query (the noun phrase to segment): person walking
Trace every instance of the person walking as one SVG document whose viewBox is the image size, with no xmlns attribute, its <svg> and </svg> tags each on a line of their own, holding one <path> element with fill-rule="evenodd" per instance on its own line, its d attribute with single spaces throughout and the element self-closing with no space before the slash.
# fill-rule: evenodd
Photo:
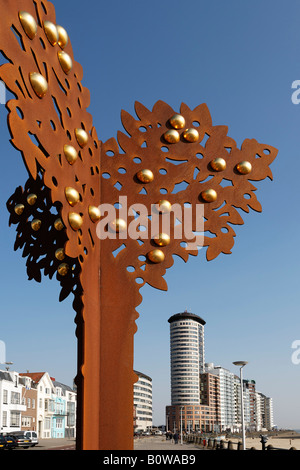
<svg viewBox="0 0 300 470">
<path fill-rule="evenodd" d="M 178 444 L 178 439 L 179 437 L 177 432 L 175 432 L 174 437 L 174 443 L 177 444 Z"/>
</svg>

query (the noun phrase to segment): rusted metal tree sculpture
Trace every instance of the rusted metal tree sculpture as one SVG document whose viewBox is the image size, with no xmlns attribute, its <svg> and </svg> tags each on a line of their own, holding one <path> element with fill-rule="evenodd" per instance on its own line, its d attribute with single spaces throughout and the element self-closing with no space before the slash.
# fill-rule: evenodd
<svg viewBox="0 0 300 470">
<path fill-rule="evenodd" d="M 56 275 L 62 286 L 60 301 L 73 292 L 76 315 L 78 346 L 78 371 L 76 380 L 78 393 L 77 449 L 133 449 L 133 384 L 136 379 L 133 369 L 133 342 L 138 314 L 135 309 L 143 301 L 139 289 L 146 283 L 158 289 L 168 290 L 163 275 L 173 265 L 173 255 L 179 255 L 185 262 L 190 255 L 197 255 L 199 242 L 197 208 L 204 209 L 203 245 L 207 247 L 207 259 L 212 260 L 221 253 L 231 253 L 235 235 L 232 225 L 242 225 L 243 221 L 238 209 L 261 211 L 252 182 L 272 176 L 269 166 L 277 155 L 276 148 L 246 139 L 239 150 L 233 138 L 227 137 L 227 126 L 214 126 L 205 103 L 192 110 L 183 104 L 178 113 L 163 102 L 157 102 L 151 112 L 138 102 L 135 106 L 136 118 L 122 111 L 122 123 L 127 133 L 118 133 L 118 142 L 113 138 L 104 143 L 99 140 L 88 111 L 89 91 L 81 85 L 82 68 L 74 59 L 72 48 L 66 30 L 56 24 L 55 10 L 50 2 L 38 0 L 0 0 L 0 49 L 7 61 L 0 69 L 0 77 L 15 97 L 7 103 L 8 121 L 12 145 L 21 152 L 30 177 L 24 188 L 19 187 L 8 202 L 11 224 L 17 224 L 16 249 L 23 248 L 29 277 L 40 281 L 42 271 L 51 277 Z M 187 216 L 184 210 L 188 203 L 191 207 L 189 233 L 178 233 L 178 225 L 185 228 Z M 116 210 L 114 218 L 109 218 L 110 207 Z M 153 233 L 155 215 L 158 222 L 157 232 Z M 166 218 L 170 223 L 168 231 L 164 230 Z M 179 211 L 171 217 L 175 204 Z"/>
</svg>

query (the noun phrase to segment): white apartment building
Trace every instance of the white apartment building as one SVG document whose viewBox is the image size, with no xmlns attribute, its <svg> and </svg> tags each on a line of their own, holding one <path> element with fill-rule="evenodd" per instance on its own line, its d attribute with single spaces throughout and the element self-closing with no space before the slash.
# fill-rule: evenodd
<svg viewBox="0 0 300 470">
<path fill-rule="evenodd" d="M 176 314 L 169 318 L 170 328 L 170 349 L 171 371 L 171 405 L 196 405 L 200 403 L 200 374 L 204 372 L 205 351 L 204 344 L 204 326 L 206 322 L 196 314 L 185 312 Z"/>
<path fill-rule="evenodd" d="M 0 433 L 7 433 L 21 430 L 21 413 L 26 410 L 26 406 L 22 404 L 22 396 L 23 386 L 19 382 L 19 375 L 17 372 L 9 371 L 0 371 Z"/>
<path fill-rule="evenodd" d="M 236 414 L 235 399 L 237 399 L 237 394 L 235 391 L 235 378 L 234 380 L 235 374 L 224 368 L 220 366 L 216 366 L 212 363 L 206 363 L 206 372 L 213 374 L 218 375 L 220 380 L 220 397 L 221 419 L 220 417 L 221 425 L 221 431 L 225 431 L 226 429 L 235 430 L 236 422 Z"/>
<path fill-rule="evenodd" d="M 265 425 L 266 429 L 270 430 L 271 429 L 274 427 L 273 414 L 273 402 L 272 398 L 268 397 L 265 397 Z"/>
<path fill-rule="evenodd" d="M 234 420 L 233 431 L 241 432 L 242 428 L 241 405 L 241 386 L 240 377 L 235 375 L 233 383 L 234 385 Z M 247 388 L 245 382 L 243 385 L 243 391 L 244 413 L 244 424 L 246 429 L 253 428 L 253 424 L 251 421 L 251 393 L 248 387 Z"/>
<path fill-rule="evenodd" d="M 153 423 L 152 406 L 152 379 L 148 376 L 140 372 L 135 371 L 138 377 L 138 381 L 134 385 L 134 403 L 136 418 L 135 427 L 135 431 L 145 431 L 152 428 Z"/>
<path fill-rule="evenodd" d="M 47 372 L 41 374 L 40 380 L 36 383 L 37 389 L 37 430 L 39 438 L 51 438 L 52 417 L 54 409 L 54 400 L 52 396 L 55 392 L 53 381 Z"/>
<path fill-rule="evenodd" d="M 256 392 L 255 399 L 256 399 L 257 431 L 266 430 L 270 430 L 274 427 L 273 414 L 273 402 L 272 398 L 266 396 L 260 392 Z"/>
</svg>

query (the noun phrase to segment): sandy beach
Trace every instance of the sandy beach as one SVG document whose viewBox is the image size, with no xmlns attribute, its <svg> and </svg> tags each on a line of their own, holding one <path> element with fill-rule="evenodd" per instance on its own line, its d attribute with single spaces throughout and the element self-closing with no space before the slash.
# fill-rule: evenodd
<svg viewBox="0 0 300 470">
<path fill-rule="evenodd" d="M 275 449 L 283 449 L 288 450 L 292 448 L 296 450 L 300 450 L 300 434 L 293 431 L 289 432 L 278 432 L 278 434 L 270 435 L 263 433 L 269 437 L 266 443 L 266 447 L 271 446 Z M 249 449 L 254 448 L 257 450 L 262 450 L 262 444 L 259 437 L 254 437 L 254 438 L 246 436 L 246 448 Z M 226 439 L 226 441 L 231 440 L 231 442 L 236 443 L 242 440 L 238 439 Z"/>
</svg>

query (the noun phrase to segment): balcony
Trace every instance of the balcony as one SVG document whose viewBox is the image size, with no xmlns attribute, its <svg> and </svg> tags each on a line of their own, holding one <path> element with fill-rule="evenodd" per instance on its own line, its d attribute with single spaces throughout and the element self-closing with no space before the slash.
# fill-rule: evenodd
<svg viewBox="0 0 300 470">
<path fill-rule="evenodd" d="M 25 412 L 27 408 L 26 409 L 26 405 L 23 405 L 19 403 L 11 403 L 10 406 L 10 410 L 12 411 Z"/>
<path fill-rule="evenodd" d="M 53 416 L 59 416 L 63 417 L 69 415 L 64 411 L 60 410 L 57 410 L 53 411 Z"/>
</svg>

